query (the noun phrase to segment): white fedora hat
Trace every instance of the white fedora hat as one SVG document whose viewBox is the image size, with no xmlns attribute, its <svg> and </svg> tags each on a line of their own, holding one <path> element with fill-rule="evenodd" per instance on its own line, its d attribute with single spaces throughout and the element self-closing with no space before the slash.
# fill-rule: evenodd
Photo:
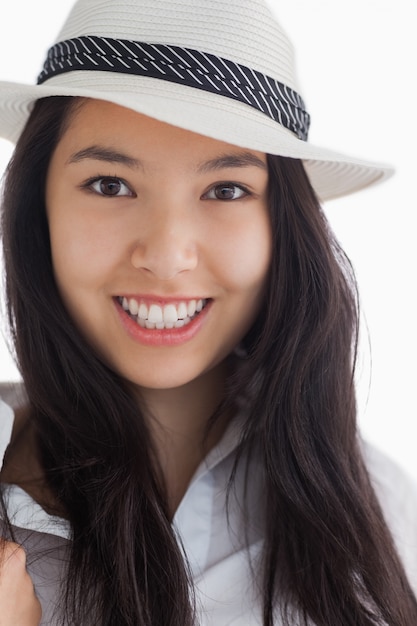
<svg viewBox="0 0 417 626">
<path fill-rule="evenodd" d="M 310 144 L 307 140 L 309 118 L 295 81 L 292 45 L 263 0 L 133 0 L 78 0 L 50 51 L 36 87 L 0 81 L 0 135 L 14 142 L 18 139 L 35 101 L 41 98 L 60 95 L 104 99 L 176 126 L 239 146 L 281 156 L 302 159 L 314 189 L 321 200 L 342 196 L 387 178 L 392 172 L 391 166 L 361 160 Z"/>
</svg>

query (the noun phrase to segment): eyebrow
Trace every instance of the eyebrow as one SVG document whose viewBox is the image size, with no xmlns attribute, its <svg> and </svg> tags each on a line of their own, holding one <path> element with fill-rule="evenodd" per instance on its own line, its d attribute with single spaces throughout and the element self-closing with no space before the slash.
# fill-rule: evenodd
<svg viewBox="0 0 417 626">
<path fill-rule="evenodd" d="M 220 155 L 210 160 L 199 163 L 196 169 L 197 173 L 207 173 L 223 169 L 230 168 L 257 167 L 267 171 L 267 165 L 261 159 L 251 152 L 244 151 L 237 153 Z M 143 168 L 143 164 L 140 160 L 129 155 L 107 147 L 97 145 L 93 145 L 76 152 L 70 156 L 67 162 L 68 164 L 75 163 L 88 159 L 121 164 L 133 169 Z"/>
<path fill-rule="evenodd" d="M 254 154 L 250 152 L 242 152 L 234 154 L 225 154 L 205 162 L 201 163 L 197 166 L 197 173 L 207 173 L 226 168 L 258 167 L 264 170 L 267 170 L 267 164 Z"/>
<path fill-rule="evenodd" d="M 94 145 L 96 146 L 91 146 L 78 151 L 71 155 L 67 162 L 68 164 L 80 162 L 80 161 L 89 159 L 102 161 L 112 163 L 118 163 L 126 166 L 132 169 L 139 169 L 142 165 L 141 161 L 129 155 L 110 148 Z"/>
</svg>

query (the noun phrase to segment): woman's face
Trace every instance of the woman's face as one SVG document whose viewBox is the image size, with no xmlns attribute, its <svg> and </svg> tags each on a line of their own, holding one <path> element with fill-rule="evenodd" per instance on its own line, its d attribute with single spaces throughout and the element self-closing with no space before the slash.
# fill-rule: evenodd
<svg viewBox="0 0 417 626">
<path fill-rule="evenodd" d="M 271 253 L 271 236 L 267 200 L 268 175 L 265 155 L 201 136 L 154 120 L 118 106 L 100 101 L 86 100 L 73 116 L 52 157 L 47 179 L 46 200 L 55 277 L 63 302 L 81 332 L 109 366 L 128 380 L 143 388 L 170 388 L 184 385 L 220 365 L 250 328 L 261 308 Z"/>
</svg>

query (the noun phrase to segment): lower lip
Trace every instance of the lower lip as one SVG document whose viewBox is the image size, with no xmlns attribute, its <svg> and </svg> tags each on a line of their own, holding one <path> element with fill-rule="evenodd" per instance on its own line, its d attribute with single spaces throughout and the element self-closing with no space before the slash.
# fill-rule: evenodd
<svg viewBox="0 0 417 626">
<path fill-rule="evenodd" d="M 213 301 L 210 299 L 206 305 L 199 314 L 194 317 L 187 325 L 180 328 L 166 329 L 147 329 L 142 327 L 129 316 L 124 310 L 116 298 L 114 300 L 116 309 L 123 326 L 131 338 L 143 345 L 154 346 L 176 346 L 187 342 L 194 338 L 201 329 L 205 322 L 209 313 Z"/>
</svg>

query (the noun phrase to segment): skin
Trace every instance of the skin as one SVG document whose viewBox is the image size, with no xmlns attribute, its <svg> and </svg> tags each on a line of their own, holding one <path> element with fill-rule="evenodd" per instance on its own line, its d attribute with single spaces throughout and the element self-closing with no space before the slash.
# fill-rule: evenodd
<svg viewBox="0 0 417 626">
<path fill-rule="evenodd" d="M 268 173 L 265 154 L 246 150 L 177 128 L 103 101 L 87 100 L 75 112 L 52 157 L 47 177 L 46 202 L 55 278 L 64 303 L 80 331 L 108 365 L 130 382 L 152 416 L 152 425 L 174 511 L 202 455 L 201 444 L 206 423 L 219 401 L 230 364 L 228 357 L 253 323 L 261 307 L 271 255 L 271 236 L 267 200 Z M 116 296 L 133 295 L 163 302 L 196 298 L 210 299 L 209 311 L 196 335 L 177 345 L 148 346 L 134 339 L 124 329 L 115 302 Z M 220 437 L 227 421 L 226 417 L 211 435 L 210 446 Z"/>
<path fill-rule="evenodd" d="M 11 542 L 2 542 L 0 546 L 0 604 L 1 608 L 0 621 L 0 626 L 37 626 L 40 622 L 42 612 L 40 603 L 35 594 L 32 581 L 26 569 L 26 555 L 23 549 L 16 544 Z"/>
</svg>

